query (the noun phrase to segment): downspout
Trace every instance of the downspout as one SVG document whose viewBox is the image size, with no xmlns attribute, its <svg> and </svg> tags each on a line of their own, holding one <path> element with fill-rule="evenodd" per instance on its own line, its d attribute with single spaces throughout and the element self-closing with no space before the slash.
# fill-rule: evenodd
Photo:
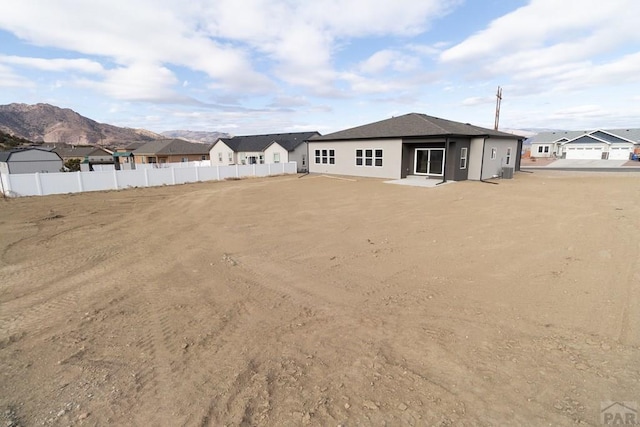
<svg viewBox="0 0 640 427">
<path fill-rule="evenodd" d="M 440 185 L 446 183 L 446 166 L 448 157 L 449 149 L 449 138 L 447 137 L 445 141 L 445 150 L 443 166 L 443 180 L 440 182 L 436 183 L 436 185 Z"/>
<path fill-rule="evenodd" d="M 485 181 L 482 177 L 484 164 L 484 157 L 485 153 L 486 141 L 487 137 L 486 136 L 483 140 L 483 145 L 481 161 L 480 176 L 480 182 L 497 185 L 499 184 L 496 182 Z"/>
<path fill-rule="evenodd" d="M 303 175 L 299 175 L 298 178 L 301 178 L 310 174 L 310 165 L 309 148 L 309 144 L 307 140 L 306 150 L 307 154 L 307 162 L 306 169 L 307 167 L 307 172 L 302 174 Z"/>
</svg>

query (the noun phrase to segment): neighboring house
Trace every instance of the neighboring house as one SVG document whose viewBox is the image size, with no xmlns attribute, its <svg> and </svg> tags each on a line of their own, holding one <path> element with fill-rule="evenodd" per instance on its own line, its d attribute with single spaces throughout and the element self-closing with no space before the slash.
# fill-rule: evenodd
<svg viewBox="0 0 640 427">
<path fill-rule="evenodd" d="M 514 172 L 520 170 L 520 154 L 524 137 L 467 124 L 415 113 L 405 115 L 309 139 L 310 172 L 384 178 L 399 179 L 414 175 L 445 180 L 481 180 L 502 175 L 504 166 Z"/>
<path fill-rule="evenodd" d="M 209 160 L 209 156 L 210 144 L 194 143 L 179 139 L 167 139 L 165 140 L 157 140 L 148 142 L 133 151 L 134 161 L 138 164 L 156 164 L 185 162 Z"/>
<path fill-rule="evenodd" d="M 60 172 L 63 166 L 63 162 L 60 156 L 56 152 L 38 148 L 28 148 L 24 149 L 17 149 L 6 151 L 0 151 L 0 172 L 6 174 L 46 173 L 51 172 Z"/>
<path fill-rule="evenodd" d="M 613 129 L 609 130 L 600 129 L 591 131 L 567 131 L 543 132 L 533 137 L 531 141 L 531 157 L 551 157 L 573 159 L 600 159 L 623 160 L 629 159 L 632 153 L 640 150 L 640 129 Z"/>
<path fill-rule="evenodd" d="M 302 132 L 298 133 L 273 134 L 240 136 L 230 138 L 219 138 L 210 149 L 210 156 L 212 165 L 248 164 L 267 164 L 296 162 L 298 172 L 306 172 L 308 167 L 307 141 L 312 137 L 321 135 L 317 132 Z"/>
<path fill-rule="evenodd" d="M 85 162 L 100 164 L 113 163 L 113 156 L 112 151 L 96 146 L 68 146 L 58 146 L 53 148 L 52 151 L 58 153 L 63 160 L 65 162 L 72 159 L 77 159 L 81 161 L 87 161 Z"/>
<path fill-rule="evenodd" d="M 141 147 L 146 143 L 142 142 L 134 142 L 127 145 L 116 148 L 115 152 L 113 154 L 114 162 L 116 170 L 130 170 L 135 169 L 135 165 L 134 156 L 133 152 L 137 149 Z"/>
</svg>

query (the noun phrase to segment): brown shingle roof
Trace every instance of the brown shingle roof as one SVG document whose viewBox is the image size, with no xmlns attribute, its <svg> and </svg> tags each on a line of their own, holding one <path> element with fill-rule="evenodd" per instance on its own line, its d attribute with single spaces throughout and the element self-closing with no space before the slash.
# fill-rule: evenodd
<svg viewBox="0 0 640 427">
<path fill-rule="evenodd" d="M 187 155 L 191 154 L 202 155 L 209 154 L 211 146 L 210 144 L 193 143 L 179 139 L 168 139 L 166 140 L 156 140 L 148 142 L 133 151 L 133 155 Z"/>
</svg>

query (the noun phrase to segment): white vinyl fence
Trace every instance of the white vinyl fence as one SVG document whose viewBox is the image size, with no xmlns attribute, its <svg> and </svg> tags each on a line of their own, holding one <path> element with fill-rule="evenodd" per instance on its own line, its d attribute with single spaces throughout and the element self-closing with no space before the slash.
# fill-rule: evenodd
<svg viewBox="0 0 640 427">
<path fill-rule="evenodd" d="M 186 167 L 179 163 L 177 167 L 147 168 L 134 170 L 48 173 L 22 174 L 0 174 L 1 182 L 0 190 L 7 196 L 13 197 L 73 193 L 89 191 L 116 190 L 137 187 L 144 187 L 181 184 L 185 183 L 249 177 L 260 177 L 283 174 L 297 174 L 297 165 L 294 161 L 289 163 L 242 165 L 220 166 Z"/>
</svg>

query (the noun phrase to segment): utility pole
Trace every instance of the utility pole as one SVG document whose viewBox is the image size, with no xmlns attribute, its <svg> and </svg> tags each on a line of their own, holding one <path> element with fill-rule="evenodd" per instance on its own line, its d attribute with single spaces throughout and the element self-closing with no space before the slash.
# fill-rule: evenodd
<svg viewBox="0 0 640 427">
<path fill-rule="evenodd" d="M 496 106 L 495 119 L 494 130 L 498 130 L 499 124 L 500 107 L 502 98 L 502 89 L 499 85 L 497 91 L 496 96 L 497 100 L 496 101 Z"/>
</svg>

